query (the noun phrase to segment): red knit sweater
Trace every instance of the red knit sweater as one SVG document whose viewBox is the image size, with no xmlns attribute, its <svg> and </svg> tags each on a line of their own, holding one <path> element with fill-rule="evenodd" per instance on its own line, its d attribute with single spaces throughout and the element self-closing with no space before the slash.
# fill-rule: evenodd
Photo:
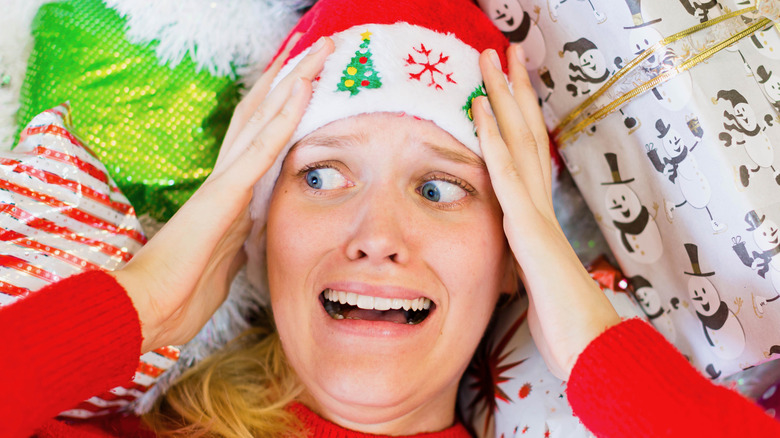
<svg viewBox="0 0 780 438">
<path fill-rule="evenodd" d="M 152 436 L 135 417 L 113 417 L 89 423 L 67 424 L 50 418 L 93 395 L 125 383 L 133 376 L 137 364 L 141 338 L 138 316 L 124 290 L 108 274 L 91 272 L 64 280 L 0 310 L 0 351 L 4 352 L 0 377 L 0 437 L 25 437 L 34 433 L 41 437 L 93 437 Z M 780 424 L 735 392 L 712 384 L 700 375 L 661 335 L 640 320 L 630 320 L 608 330 L 588 346 L 576 364 L 568 384 L 568 398 L 579 419 L 598 437 L 759 437 L 780 436 Z M 341 428 L 322 419 L 300 404 L 290 407 L 315 437 L 367 437 L 372 436 Z M 460 424 L 443 431 L 418 436 L 452 438 L 469 436 Z"/>
</svg>

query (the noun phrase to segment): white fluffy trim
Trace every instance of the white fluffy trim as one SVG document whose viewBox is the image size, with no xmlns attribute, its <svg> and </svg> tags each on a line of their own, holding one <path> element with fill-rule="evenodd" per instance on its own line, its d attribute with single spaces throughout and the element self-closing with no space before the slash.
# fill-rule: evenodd
<svg viewBox="0 0 780 438">
<path fill-rule="evenodd" d="M 243 67 L 268 63 L 284 38 L 300 17 L 302 8 L 313 4 L 315 0 L 105 0 L 106 4 L 128 18 L 127 38 L 134 43 L 143 44 L 159 41 L 155 49 L 161 63 L 176 66 L 188 55 L 202 69 L 219 76 L 232 76 Z"/>
<path fill-rule="evenodd" d="M 0 15 L 0 84 L 5 76 L 10 78 L 10 83 L 5 86 L 0 86 L 0 151 L 10 150 L 12 146 L 12 138 L 17 129 L 15 118 L 19 105 L 20 90 L 25 75 L 27 62 L 32 46 L 33 41 L 30 30 L 30 25 L 35 14 L 41 5 L 52 0 L 3 0 Z"/>
</svg>

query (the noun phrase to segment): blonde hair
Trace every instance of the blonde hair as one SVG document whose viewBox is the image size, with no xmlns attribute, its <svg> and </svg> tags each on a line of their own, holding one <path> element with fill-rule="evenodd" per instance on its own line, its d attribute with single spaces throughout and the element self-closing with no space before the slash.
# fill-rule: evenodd
<svg viewBox="0 0 780 438">
<path fill-rule="evenodd" d="M 276 437 L 280 436 L 291 437 L 306 436 L 297 418 L 284 408 L 302 393 L 303 387 L 287 363 L 278 334 L 269 315 L 264 326 L 253 328 L 229 344 L 221 351 L 205 359 L 182 376 L 143 418 L 159 437 Z"/>
</svg>

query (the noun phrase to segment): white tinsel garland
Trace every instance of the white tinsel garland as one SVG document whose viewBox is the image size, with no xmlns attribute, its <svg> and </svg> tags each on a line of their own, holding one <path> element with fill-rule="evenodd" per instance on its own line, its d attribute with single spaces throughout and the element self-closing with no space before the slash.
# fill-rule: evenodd
<svg viewBox="0 0 780 438">
<path fill-rule="evenodd" d="M 155 41 L 159 42 L 155 49 L 160 62 L 174 67 L 187 55 L 202 69 L 219 76 L 232 76 L 237 68 L 240 75 L 243 67 L 267 63 L 274 54 L 280 43 L 300 17 L 300 9 L 313 4 L 315 0 L 105 0 L 106 4 L 128 19 L 127 38 L 134 43 L 143 44 Z"/>
<path fill-rule="evenodd" d="M 19 105 L 20 89 L 25 76 L 27 61 L 32 48 L 32 37 L 30 31 L 30 27 L 32 20 L 40 6 L 53 0 L 4 0 L 0 14 L 0 151 L 6 151 L 11 149 L 14 135 L 17 129 L 15 118 Z M 9 81 L 4 86 L 5 80 Z"/>
</svg>

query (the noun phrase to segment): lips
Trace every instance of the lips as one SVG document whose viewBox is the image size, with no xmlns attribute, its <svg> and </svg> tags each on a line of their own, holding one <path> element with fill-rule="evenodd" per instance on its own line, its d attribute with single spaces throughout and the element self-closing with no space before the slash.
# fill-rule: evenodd
<svg viewBox="0 0 780 438">
<path fill-rule="evenodd" d="M 435 306 L 430 299 L 423 297 L 410 299 L 379 297 L 329 289 L 325 289 L 319 296 L 321 302 L 325 310 L 333 319 L 340 320 L 350 319 L 355 320 L 383 321 L 401 324 L 415 325 L 426 319 Z"/>
</svg>

